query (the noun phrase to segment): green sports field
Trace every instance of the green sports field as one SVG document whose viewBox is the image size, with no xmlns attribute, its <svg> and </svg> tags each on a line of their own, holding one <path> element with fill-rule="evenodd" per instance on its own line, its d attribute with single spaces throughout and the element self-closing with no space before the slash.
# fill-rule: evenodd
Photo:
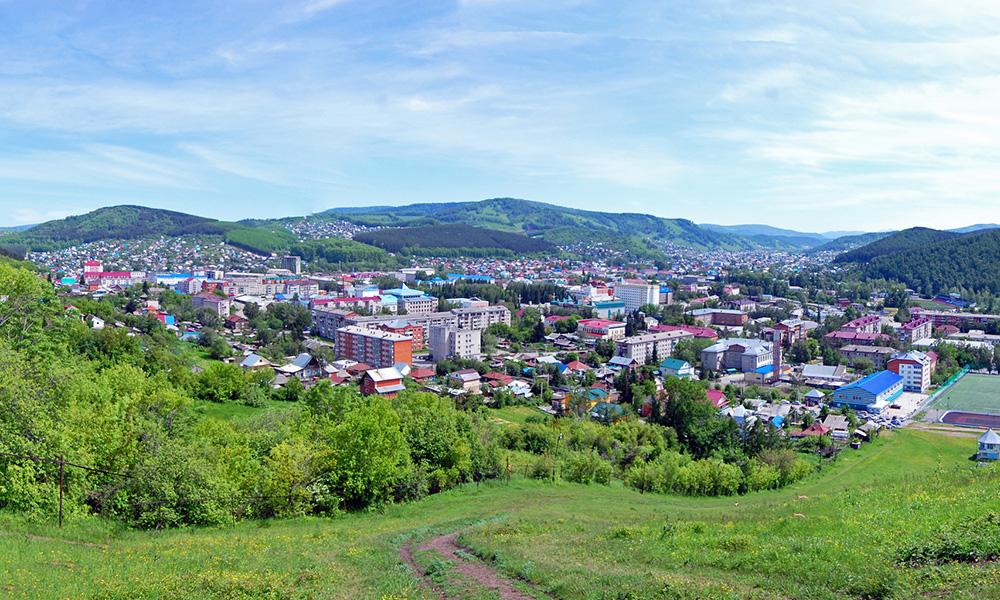
<svg viewBox="0 0 1000 600">
<path fill-rule="evenodd" d="M 939 410 L 953 410 L 969 412 L 996 414 L 1000 413 L 1000 376 L 979 375 L 969 373 L 958 382 L 934 403 L 933 408 Z"/>
</svg>

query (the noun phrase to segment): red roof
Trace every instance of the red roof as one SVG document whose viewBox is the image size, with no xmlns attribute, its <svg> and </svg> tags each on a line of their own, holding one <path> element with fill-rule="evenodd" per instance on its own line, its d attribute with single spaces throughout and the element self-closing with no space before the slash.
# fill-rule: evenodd
<svg viewBox="0 0 1000 600">
<path fill-rule="evenodd" d="M 569 369 L 576 371 L 583 370 L 590 370 L 591 367 L 577 360 L 571 362 L 566 365 Z"/>
<path fill-rule="evenodd" d="M 728 399 L 722 391 L 713 389 L 709 389 L 705 391 L 710 402 L 712 402 L 715 407 L 720 408 L 728 404 Z"/>
<path fill-rule="evenodd" d="M 82 264 L 85 266 L 100 266 L 102 262 L 94 260 L 90 260 Z"/>
<path fill-rule="evenodd" d="M 421 367 L 411 371 L 410 376 L 415 379 L 418 380 L 434 377 L 436 374 L 435 372 L 429 369 Z"/>
<path fill-rule="evenodd" d="M 514 378 L 506 374 L 493 371 L 485 374 L 481 378 L 490 381 L 498 381 L 504 384 L 509 384 Z"/>
</svg>

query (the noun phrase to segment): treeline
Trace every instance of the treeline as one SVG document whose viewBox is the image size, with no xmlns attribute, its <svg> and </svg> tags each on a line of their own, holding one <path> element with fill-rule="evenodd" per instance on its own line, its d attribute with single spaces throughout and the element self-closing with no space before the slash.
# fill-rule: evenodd
<svg viewBox="0 0 1000 600">
<path fill-rule="evenodd" d="M 382 248 L 391 252 L 405 251 L 411 253 L 433 251 L 433 255 L 441 255 L 439 251 L 445 249 L 499 249 L 518 254 L 527 254 L 553 251 L 553 245 L 541 239 L 530 238 L 522 235 L 489 229 L 479 228 L 463 224 L 449 224 L 409 228 L 380 230 L 363 232 L 356 235 L 355 240 Z"/>
<path fill-rule="evenodd" d="M 271 393 L 269 378 L 219 362 L 197 375 L 183 362 L 176 337 L 160 329 L 143 336 L 130 336 L 127 329 L 90 330 L 73 311 L 64 312 L 51 287 L 30 273 L 0 264 L 0 291 L 10 300 L 0 307 L 0 393 L 5 401 L 0 416 L 0 452 L 20 456 L 0 456 L 0 510 L 55 514 L 59 496 L 59 465 L 22 457 L 59 458 L 92 470 L 66 467 L 64 500 L 67 514 L 97 513 L 135 527 L 217 525 L 231 521 L 234 502 L 246 518 L 328 513 L 414 499 L 468 481 L 499 475 L 500 449 L 496 427 L 480 414 L 458 411 L 451 399 L 415 391 L 402 393 L 396 399 L 362 398 L 355 389 L 331 387 L 327 381 L 305 391 L 286 409 L 268 409 L 247 420 L 223 421 L 204 417 L 197 401 L 250 403 L 261 392 Z"/>
<path fill-rule="evenodd" d="M 519 301 L 523 304 L 544 304 L 565 299 L 568 293 L 564 287 L 548 282 L 529 283 L 521 282 L 510 282 L 505 287 L 497 284 L 473 283 L 460 280 L 454 283 L 439 285 L 424 285 L 420 288 L 430 295 L 439 299 L 456 298 L 477 298 L 488 301 L 492 304 L 511 303 L 515 304 Z"/>
</svg>

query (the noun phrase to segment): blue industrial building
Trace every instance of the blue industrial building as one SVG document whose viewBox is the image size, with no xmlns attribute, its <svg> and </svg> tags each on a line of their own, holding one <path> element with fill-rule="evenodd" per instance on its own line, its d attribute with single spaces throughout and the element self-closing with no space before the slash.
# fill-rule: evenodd
<svg viewBox="0 0 1000 600">
<path fill-rule="evenodd" d="M 903 393 L 903 377 L 889 371 L 880 371 L 851 384 L 840 388 L 833 392 L 833 399 L 831 403 L 833 407 L 841 407 L 846 406 L 856 411 L 867 411 L 871 413 L 880 413 Z"/>
</svg>

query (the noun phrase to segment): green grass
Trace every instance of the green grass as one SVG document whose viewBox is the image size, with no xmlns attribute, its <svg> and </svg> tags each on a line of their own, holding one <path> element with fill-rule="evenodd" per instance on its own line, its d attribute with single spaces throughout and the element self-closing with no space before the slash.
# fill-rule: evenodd
<svg viewBox="0 0 1000 600">
<path fill-rule="evenodd" d="M 284 409 L 288 409 L 297 403 L 272 400 L 267 400 L 267 407 L 251 407 L 240 403 L 230 402 L 220 403 L 202 400 L 196 400 L 194 406 L 196 411 L 206 417 L 214 418 L 222 420 L 227 420 L 238 419 L 261 414 L 269 408 Z"/>
<path fill-rule="evenodd" d="M 970 373 L 966 375 L 954 385 L 934 403 L 933 408 L 937 410 L 956 410 L 970 412 L 1000 414 L 1000 377 Z"/>
<path fill-rule="evenodd" d="M 524 424 L 529 416 L 544 417 L 547 415 L 536 408 L 527 406 L 510 406 L 498 409 L 491 409 L 489 414 L 510 423 Z"/>
<path fill-rule="evenodd" d="M 93 517 L 70 517 L 63 531 L 44 517 L 0 517 L 0 529 L 20 534 L 0 536 L 0 589 L 12 598 L 159 599 L 440 598 L 436 593 L 421 585 L 399 558 L 400 544 L 463 528 L 460 539 L 510 577 L 531 579 L 537 592 L 564 599 L 741 598 L 999 598 L 1000 570 L 996 563 L 898 566 L 899 553 L 945 534 L 962 519 L 997 509 L 996 490 L 1000 474 L 993 466 L 970 472 L 971 440 L 905 430 L 889 433 L 860 451 L 846 450 L 834 464 L 790 488 L 738 497 L 709 499 L 643 494 L 622 487 L 538 482 L 515 477 L 511 483 L 471 484 L 412 504 L 392 506 L 380 514 L 354 514 L 340 518 L 238 523 L 235 527 L 154 532 L 120 531 Z M 24 533 L 62 539 L 94 541 L 108 546 L 88 547 L 25 537 Z M 462 598 L 496 598 L 490 590 L 464 588 Z M 430 552 L 418 552 L 415 559 L 426 568 L 434 558 Z"/>
</svg>

